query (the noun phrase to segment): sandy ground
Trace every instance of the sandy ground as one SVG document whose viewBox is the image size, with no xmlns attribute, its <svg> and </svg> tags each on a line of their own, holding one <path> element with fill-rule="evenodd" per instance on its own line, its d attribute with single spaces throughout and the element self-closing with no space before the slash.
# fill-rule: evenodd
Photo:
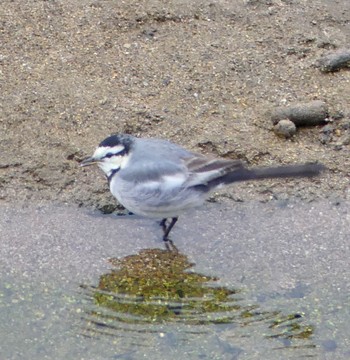
<svg viewBox="0 0 350 360">
<path fill-rule="evenodd" d="M 195 151 L 244 160 L 250 165 L 262 165 L 316 161 L 324 163 L 329 169 L 320 179 L 311 180 L 272 181 L 240 185 L 239 192 L 233 188 L 227 189 L 222 195 L 237 201 L 256 199 L 263 201 L 275 198 L 300 198 L 306 200 L 325 197 L 346 198 L 348 185 L 350 120 L 350 72 L 345 69 L 329 74 L 322 73 L 314 65 L 320 56 L 348 45 L 350 30 L 349 16 L 350 4 L 347 0 L 337 1 L 316 0 L 212 1 L 201 0 L 164 2 L 160 1 L 20 1 L 2 1 L 0 5 L 0 124 L 0 198 L 2 203 L 55 202 L 93 206 L 106 211 L 115 209 L 115 201 L 109 193 L 104 176 L 97 170 L 83 169 L 78 166 L 83 157 L 91 154 L 99 142 L 112 133 L 125 132 L 140 136 L 167 138 Z M 324 100 L 329 108 L 331 124 L 330 136 L 326 144 L 321 143 L 322 126 L 299 129 L 293 140 L 280 139 L 273 132 L 268 112 L 274 107 L 314 99 Z"/>
</svg>

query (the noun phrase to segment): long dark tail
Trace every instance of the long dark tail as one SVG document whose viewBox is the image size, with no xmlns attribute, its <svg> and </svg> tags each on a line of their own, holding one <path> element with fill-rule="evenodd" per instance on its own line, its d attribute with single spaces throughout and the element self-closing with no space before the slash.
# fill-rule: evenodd
<svg viewBox="0 0 350 360">
<path fill-rule="evenodd" d="M 321 164 L 305 164 L 301 165 L 290 165 L 274 167 L 268 167 L 256 168 L 248 169 L 243 167 L 228 173 L 222 176 L 212 180 L 208 184 L 211 189 L 212 188 L 222 184 L 229 184 L 235 182 L 273 178 L 303 177 L 311 177 L 319 175 L 326 168 Z"/>
</svg>

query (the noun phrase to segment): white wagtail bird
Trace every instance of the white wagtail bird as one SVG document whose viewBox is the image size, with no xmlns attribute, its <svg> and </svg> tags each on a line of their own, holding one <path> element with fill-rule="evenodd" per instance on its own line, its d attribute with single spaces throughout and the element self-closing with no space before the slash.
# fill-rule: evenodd
<svg viewBox="0 0 350 360">
<path fill-rule="evenodd" d="M 159 219 L 164 232 L 163 240 L 167 241 L 170 232 L 180 215 L 189 209 L 202 205 L 210 193 L 221 186 L 241 181 L 271 178 L 304 177 L 310 177 L 318 175 L 325 167 L 320 164 L 287 165 L 274 167 L 248 168 L 239 160 L 233 160 L 214 158 L 191 152 L 173 143 L 164 140 L 149 138 L 139 138 L 124 134 L 116 134 L 108 137 L 100 143 L 92 156 L 82 161 L 81 166 L 96 164 L 101 168 L 107 177 L 111 193 L 126 209 L 138 215 Z"/>
</svg>

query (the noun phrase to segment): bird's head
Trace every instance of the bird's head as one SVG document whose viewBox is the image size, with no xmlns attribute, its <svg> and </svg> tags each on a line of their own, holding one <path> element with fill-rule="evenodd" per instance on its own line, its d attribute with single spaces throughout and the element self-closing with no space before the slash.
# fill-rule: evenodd
<svg viewBox="0 0 350 360">
<path fill-rule="evenodd" d="M 133 141 L 133 137 L 129 135 L 119 134 L 115 134 L 117 135 L 112 135 L 101 142 L 97 148 L 92 156 L 85 159 L 81 162 L 81 166 L 87 166 L 91 165 L 96 164 L 102 169 L 108 178 L 121 169 L 127 165 L 130 155 L 130 151 L 132 147 Z"/>
</svg>

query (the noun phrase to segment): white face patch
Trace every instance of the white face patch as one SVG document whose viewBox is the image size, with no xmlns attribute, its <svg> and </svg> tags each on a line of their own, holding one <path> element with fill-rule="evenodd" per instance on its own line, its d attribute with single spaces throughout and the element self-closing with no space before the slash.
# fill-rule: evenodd
<svg viewBox="0 0 350 360">
<path fill-rule="evenodd" d="M 129 160 L 130 156 L 127 154 L 122 155 L 118 156 L 117 153 L 115 156 L 107 157 L 103 158 L 102 160 L 98 162 L 98 166 L 102 169 L 107 176 L 108 177 L 113 173 L 125 167 L 127 164 Z M 110 151 L 106 152 L 104 154 L 108 154 Z"/>
<path fill-rule="evenodd" d="M 124 150 L 126 148 L 122 145 L 121 144 L 111 147 L 98 147 L 93 155 L 93 159 L 94 158 L 97 160 L 104 158 L 108 153 L 114 154 L 116 155 Z"/>
</svg>

